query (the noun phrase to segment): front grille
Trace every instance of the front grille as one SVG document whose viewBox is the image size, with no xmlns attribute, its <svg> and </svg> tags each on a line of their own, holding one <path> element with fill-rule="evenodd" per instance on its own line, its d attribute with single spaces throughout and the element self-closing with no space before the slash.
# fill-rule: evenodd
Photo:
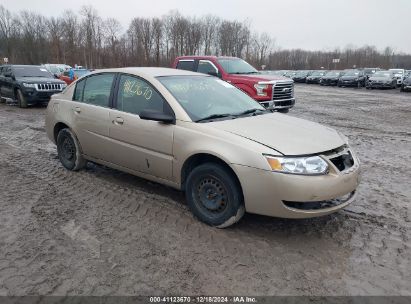
<svg viewBox="0 0 411 304">
<path fill-rule="evenodd" d="M 274 83 L 272 90 L 273 94 L 272 95 L 272 100 L 280 100 L 289 99 L 293 98 L 294 94 L 294 89 L 293 82 L 279 82 L 275 84 Z"/>
<path fill-rule="evenodd" d="M 63 85 L 61 84 L 51 84 L 47 83 L 45 84 L 36 84 L 36 90 L 39 91 L 62 91 L 63 87 Z"/>
</svg>

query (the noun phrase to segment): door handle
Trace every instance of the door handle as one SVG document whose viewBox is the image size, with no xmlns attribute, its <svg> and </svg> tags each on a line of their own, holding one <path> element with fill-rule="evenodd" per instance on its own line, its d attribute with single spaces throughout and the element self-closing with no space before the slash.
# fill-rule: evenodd
<svg viewBox="0 0 411 304">
<path fill-rule="evenodd" d="M 77 113 L 80 113 L 81 112 L 81 108 L 79 107 L 75 107 L 74 111 Z"/>
<path fill-rule="evenodd" d="M 124 123 L 124 119 L 120 117 L 116 117 L 113 121 L 114 124 L 121 125 Z"/>
</svg>

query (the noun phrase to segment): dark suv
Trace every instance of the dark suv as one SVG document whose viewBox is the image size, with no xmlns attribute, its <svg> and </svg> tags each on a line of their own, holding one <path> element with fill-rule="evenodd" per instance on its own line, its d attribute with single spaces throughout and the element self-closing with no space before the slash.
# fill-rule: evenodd
<svg viewBox="0 0 411 304">
<path fill-rule="evenodd" d="M 0 100 L 3 98 L 9 98 L 13 100 L 17 100 L 19 107 L 25 108 L 29 105 L 40 103 L 48 102 L 52 94 L 59 93 L 67 86 L 65 82 L 55 78 L 52 74 L 43 67 L 32 65 L 4 65 L 0 67 Z"/>
</svg>

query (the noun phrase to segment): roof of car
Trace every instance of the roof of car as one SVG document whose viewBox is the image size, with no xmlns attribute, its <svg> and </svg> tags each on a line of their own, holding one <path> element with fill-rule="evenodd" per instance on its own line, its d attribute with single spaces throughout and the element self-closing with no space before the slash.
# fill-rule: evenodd
<svg viewBox="0 0 411 304">
<path fill-rule="evenodd" d="M 134 74 L 138 75 L 155 77 L 166 76 L 180 76 L 201 75 L 206 76 L 202 74 L 185 70 L 174 69 L 170 68 L 150 67 L 125 67 L 123 68 L 101 69 L 95 71 L 92 73 L 109 72 L 117 72 Z"/>
<path fill-rule="evenodd" d="M 217 56 L 203 55 L 205 56 L 197 55 L 189 55 L 187 56 L 180 56 L 175 59 L 181 60 L 188 59 L 234 59 L 239 59 L 241 58 L 229 56 Z"/>
</svg>

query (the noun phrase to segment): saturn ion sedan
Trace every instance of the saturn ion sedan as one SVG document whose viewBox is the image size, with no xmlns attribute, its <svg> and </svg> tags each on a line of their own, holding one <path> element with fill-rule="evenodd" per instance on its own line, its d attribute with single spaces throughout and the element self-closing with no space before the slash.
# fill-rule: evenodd
<svg viewBox="0 0 411 304">
<path fill-rule="evenodd" d="M 159 68 L 118 68 L 98 71 L 85 76 L 67 87 L 62 93 L 54 95 L 48 105 L 46 117 L 47 136 L 57 145 L 58 158 L 67 170 L 80 170 L 89 161 L 110 167 L 184 191 L 189 208 L 198 219 L 210 225 L 222 228 L 229 226 L 240 220 L 245 212 L 285 218 L 306 218 L 327 215 L 343 208 L 353 201 L 359 181 L 359 161 L 344 136 L 332 129 L 316 123 L 269 111 L 240 90 L 216 77 L 182 70 Z"/>
</svg>

